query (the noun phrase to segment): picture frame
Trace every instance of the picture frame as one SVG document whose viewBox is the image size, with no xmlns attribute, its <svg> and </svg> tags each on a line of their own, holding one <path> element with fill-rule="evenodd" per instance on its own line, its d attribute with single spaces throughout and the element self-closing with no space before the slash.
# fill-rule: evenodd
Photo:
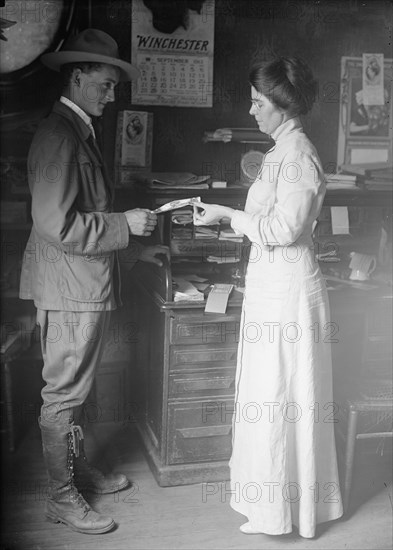
<svg viewBox="0 0 393 550">
<path fill-rule="evenodd" d="M 383 58 L 383 94 L 384 104 L 378 105 L 366 105 L 364 100 L 363 79 L 363 57 L 351 57 L 343 56 L 341 62 L 339 124 L 337 158 L 337 168 L 360 173 L 367 169 L 373 169 L 386 168 L 392 166 L 392 154 L 393 136 L 392 125 L 393 73 L 392 58 Z"/>
</svg>

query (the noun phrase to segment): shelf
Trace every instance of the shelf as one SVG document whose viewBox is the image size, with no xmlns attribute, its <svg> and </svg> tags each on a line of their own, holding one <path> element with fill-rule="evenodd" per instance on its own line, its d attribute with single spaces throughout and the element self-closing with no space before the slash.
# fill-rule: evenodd
<svg viewBox="0 0 393 550">
<path fill-rule="evenodd" d="M 388 190 L 375 190 L 359 189 L 361 188 L 353 190 L 349 189 L 337 190 L 329 190 L 328 189 L 322 206 L 337 206 L 341 205 L 346 206 L 365 206 L 369 207 L 378 206 L 392 207 L 392 198 L 393 196 L 392 189 Z"/>
<path fill-rule="evenodd" d="M 253 143 L 264 144 L 271 147 L 274 142 L 268 134 L 262 132 L 257 128 L 220 128 L 213 131 L 205 131 L 202 141 L 205 143 L 212 142 L 221 142 L 226 143 L 230 142 L 245 143 Z"/>
<path fill-rule="evenodd" d="M 238 183 L 221 189 L 210 188 L 208 189 L 177 189 L 173 188 L 169 189 L 153 189 L 139 185 L 134 188 L 117 188 L 116 192 L 118 198 L 131 193 L 141 196 L 145 195 L 155 202 L 158 206 L 176 197 L 188 198 L 194 196 L 201 196 L 202 201 L 220 203 L 224 198 L 226 203 L 230 201 L 235 201 L 234 207 L 236 208 L 239 204 L 244 204 L 249 187 Z M 353 206 L 392 206 L 393 189 L 381 189 L 375 190 L 367 189 L 363 188 L 352 189 L 337 189 L 327 190 L 323 205 L 328 206 L 344 205 Z"/>
</svg>

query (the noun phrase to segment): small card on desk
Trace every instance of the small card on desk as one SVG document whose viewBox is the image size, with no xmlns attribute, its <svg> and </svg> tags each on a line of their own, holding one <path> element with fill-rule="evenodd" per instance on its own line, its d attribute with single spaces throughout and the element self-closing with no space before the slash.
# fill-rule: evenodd
<svg viewBox="0 0 393 550">
<path fill-rule="evenodd" d="M 207 298 L 205 309 L 205 313 L 225 313 L 226 311 L 229 296 L 233 288 L 233 284 L 214 284 Z"/>
</svg>

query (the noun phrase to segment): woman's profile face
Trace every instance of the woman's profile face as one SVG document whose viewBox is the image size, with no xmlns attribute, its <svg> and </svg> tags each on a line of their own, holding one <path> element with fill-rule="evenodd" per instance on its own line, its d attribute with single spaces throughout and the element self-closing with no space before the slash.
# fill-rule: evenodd
<svg viewBox="0 0 393 550">
<path fill-rule="evenodd" d="M 380 67 L 378 63 L 375 59 L 371 59 L 366 69 L 366 74 L 369 80 L 373 80 L 378 76 L 380 71 Z"/>
<path fill-rule="evenodd" d="M 251 85 L 251 97 L 252 105 L 249 112 L 255 119 L 261 132 L 271 135 L 288 117 L 285 112 L 278 108 L 265 96 L 259 92 Z"/>
<path fill-rule="evenodd" d="M 131 122 L 130 124 L 129 122 L 126 129 L 128 137 L 131 139 L 135 138 L 135 137 L 137 134 L 135 129 Z"/>
</svg>

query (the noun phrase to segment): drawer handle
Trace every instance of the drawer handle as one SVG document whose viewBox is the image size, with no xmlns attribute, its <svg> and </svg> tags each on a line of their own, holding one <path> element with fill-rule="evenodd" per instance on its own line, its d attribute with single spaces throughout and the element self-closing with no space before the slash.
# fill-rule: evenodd
<svg viewBox="0 0 393 550">
<path fill-rule="evenodd" d="M 200 363 L 198 364 L 217 362 L 223 362 L 236 361 L 237 355 L 237 349 L 231 350 L 226 349 L 222 350 L 213 349 L 208 351 L 198 351 L 174 350 L 174 359 L 176 364 L 183 364 Z"/>
<path fill-rule="evenodd" d="M 204 437 L 212 437 L 229 435 L 232 427 L 231 425 L 222 425 L 218 426 L 209 426 L 189 428 L 177 429 L 177 430 L 184 439 L 188 439 Z"/>
<path fill-rule="evenodd" d="M 184 380 L 175 379 L 174 381 L 179 390 L 186 391 L 210 390 L 212 389 L 228 389 L 234 386 L 235 380 L 234 378 L 222 378 L 220 379 L 213 379 L 203 380 L 205 379 L 182 381 Z"/>
</svg>

